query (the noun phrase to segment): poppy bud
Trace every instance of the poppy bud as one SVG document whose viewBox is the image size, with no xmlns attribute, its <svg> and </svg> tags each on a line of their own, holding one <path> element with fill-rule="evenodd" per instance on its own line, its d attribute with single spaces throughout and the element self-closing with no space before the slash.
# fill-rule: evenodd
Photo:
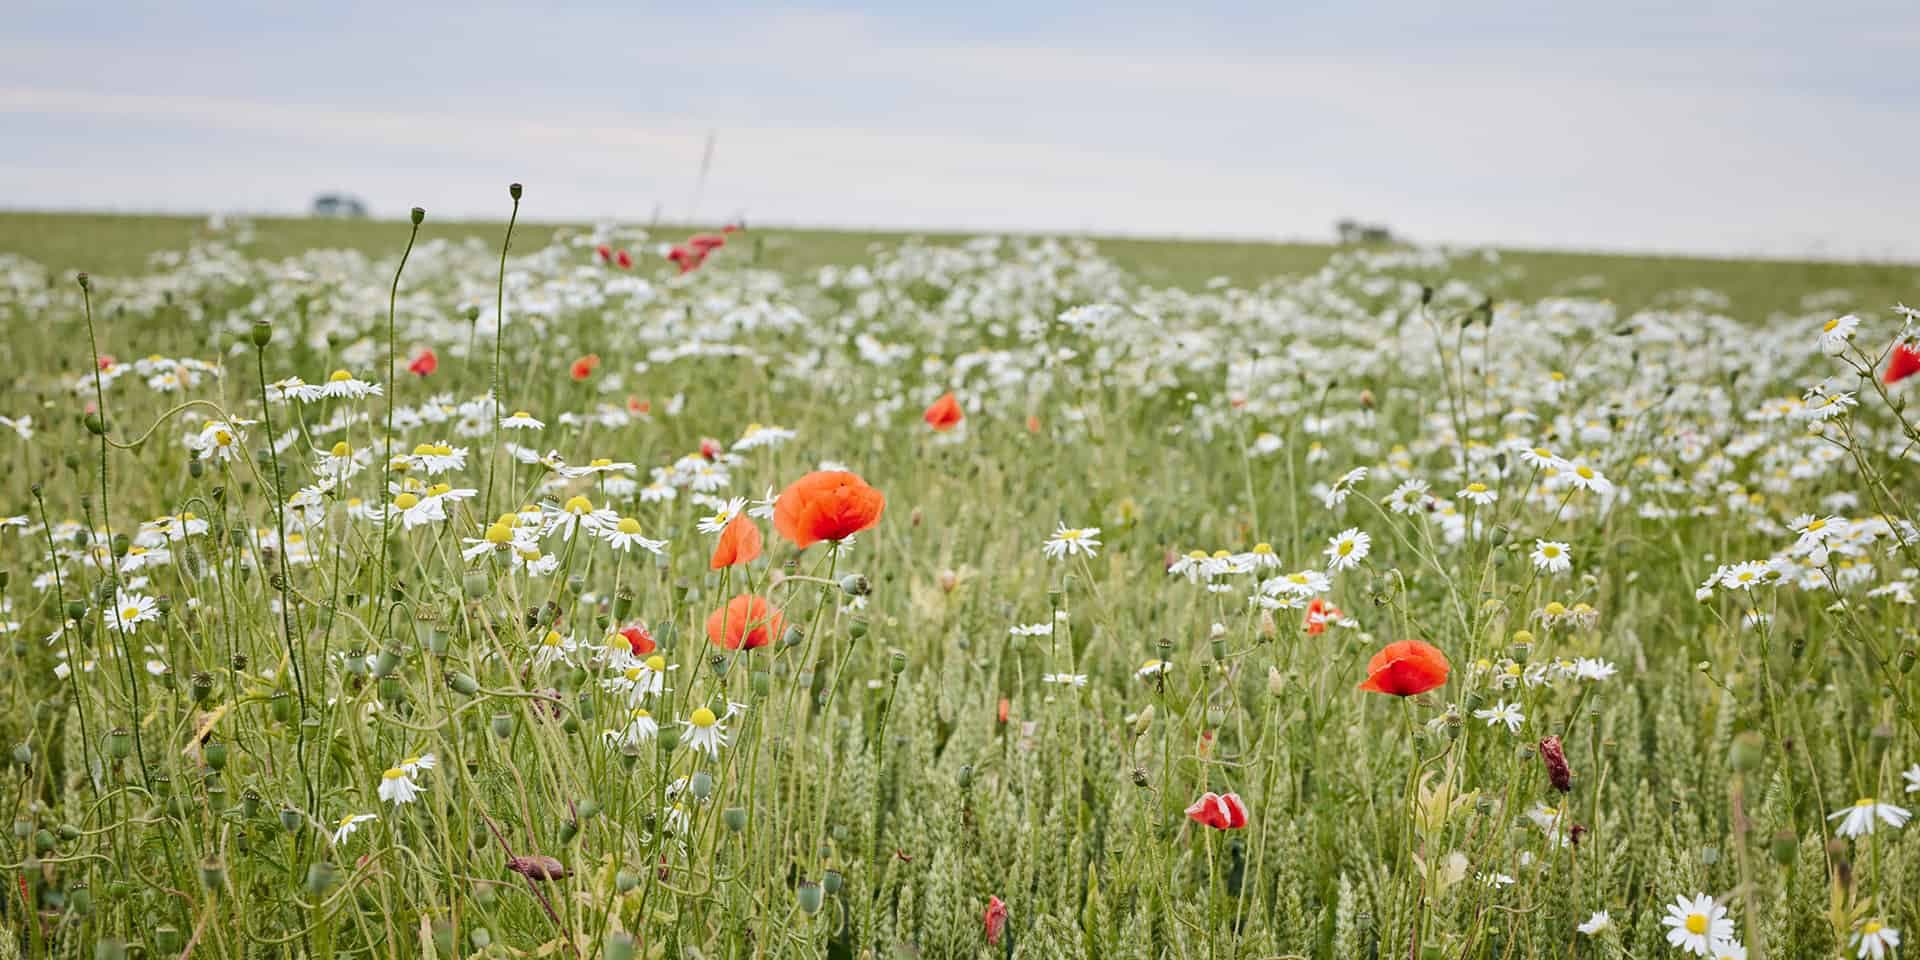
<svg viewBox="0 0 1920 960">
<path fill-rule="evenodd" d="M 314 862 L 308 869 L 306 880 L 306 885 L 309 895 L 317 897 L 323 894 L 334 885 L 336 878 L 336 868 L 329 862 L 323 860 Z"/>
<path fill-rule="evenodd" d="M 105 423 L 98 413 L 88 413 L 84 419 L 84 424 L 89 433 L 98 436 L 107 433 Z"/>
<path fill-rule="evenodd" d="M 615 878 L 615 886 L 618 893 L 625 894 L 636 888 L 640 879 L 639 874 L 635 871 L 623 869 L 617 872 Z"/>
<path fill-rule="evenodd" d="M 1760 733 L 1753 731 L 1746 731 L 1733 738 L 1730 754 L 1730 764 L 1733 770 L 1744 773 L 1756 770 L 1761 766 L 1765 741 Z"/>
<path fill-rule="evenodd" d="M 33 758 L 33 752 L 31 746 L 23 741 L 14 746 L 12 752 L 12 761 L 22 767 L 31 765 Z"/>
<path fill-rule="evenodd" d="M 420 225 L 424 220 L 426 213 L 424 208 L 416 206 L 411 209 L 410 213 L 411 223 L 416 226 Z"/>
<path fill-rule="evenodd" d="M 1270 665 L 1267 674 L 1267 690 L 1270 695 L 1276 698 L 1281 697 L 1285 691 L 1285 679 L 1276 666 Z"/>
<path fill-rule="evenodd" d="M 816 882 L 807 881 L 800 884 L 797 891 L 797 902 L 800 910 L 810 916 L 816 914 L 822 906 L 822 890 Z"/>
<path fill-rule="evenodd" d="M 1784 866 L 1792 866 L 1797 858 L 1798 842 L 1794 832 L 1787 830 L 1782 830 L 1774 834 L 1770 844 L 1770 853 L 1777 865 Z"/>
<path fill-rule="evenodd" d="M 964 764 L 959 769 L 956 780 L 958 785 L 963 789 L 967 789 L 971 784 L 974 772 L 972 764 Z"/>
<path fill-rule="evenodd" d="M 730 832 L 737 834 L 744 830 L 748 822 L 748 814 L 745 808 L 737 807 L 727 807 L 722 814 L 722 822 Z"/>
<path fill-rule="evenodd" d="M 1136 737 L 1144 735 L 1151 727 L 1155 714 L 1154 705 L 1148 704 L 1135 716 L 1132 729 Z"/>
<path fill-rule="evenodd" d="M 1539 752 L 1553 788 L 1563 793 L 1569 792 L 1571 785 L 1571 773 L 1559 736 L 1547 736 L 1539 742 Z"/>
</svg>

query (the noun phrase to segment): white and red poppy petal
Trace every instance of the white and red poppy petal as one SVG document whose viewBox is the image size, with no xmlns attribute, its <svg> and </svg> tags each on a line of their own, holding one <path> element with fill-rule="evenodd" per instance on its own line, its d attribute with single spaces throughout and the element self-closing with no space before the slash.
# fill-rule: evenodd
<svg viewBox="0 0 1920 960">
<path fill-rule="evenodd" d="M 1220 802 L 1227 812 L 1227 818 L 1226 829 L 1240 829 L 1246 826 L 1248 822 L 1248 814 L 1245 806 L 1236 793 L 1229 793 L 1220 796 Z"/>
<path fill-rule="evenodd" d="M 1217 794 L 1209 791 L 1202 796 L 1186 809 L 1186 815 L 1196 822 L 1210 826 L 1217 826 L 1216 819 L 1220 817 L 1219 798 Z"/>
</svg>

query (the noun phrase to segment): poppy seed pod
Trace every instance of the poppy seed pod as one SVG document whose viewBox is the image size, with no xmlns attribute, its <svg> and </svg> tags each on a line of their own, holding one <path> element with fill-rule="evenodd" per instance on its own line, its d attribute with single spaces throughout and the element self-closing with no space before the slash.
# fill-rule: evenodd
<svg viewBox="0 0 1920 960">
<path fill-rule="evenodd" d="M 416 206 L 411 209 L 410 213 L 411 223 L 416 226 L 420 225 L 424 220 L 426 213 L 424 208 Z"/>
<path fill-rule="evenodd" d="M 96 942 L 94 953 L 95 960 L 126 960 L 127 954 L 127 948 L 124 942 L 111 938 L 103 938 Z"/>
<path fill-rule="evenodd" d="M 810 916 L 818 913 L 822 905 L 823 900 L 821 887 L 813 881 L 807 881 L 800 884 L 796 893 L 797 903 L 801 911 Z"/>
<path fill-rule="evenodd" d="M 1794 833 L 1789 830 L 1782 830 L 1775 833 L 1770 843 L 1770 854 L 1775 863 L 1781 866 L 1792 866 L 1797 858 L 1799 843 Z"/>
<path fill-rule="evenodd" d="M 609 935 L 606 939 L 603 946 L 603 955 L 606 960 L 633 960 L 636 954 L 636 946 L 633 937 L 624 931 L 618 931 Z"/>
<path fill-rule="evenodd" d="M 513 735 L 515 723 L 513 715 L 504 713 L 497 713 L 490 718 L 490 729 L 499 739 L 507 739 Z"/>
<path fill-rule="evenodd" d="M 523 195 L 523 185 L 517 181 L 509 184 L 509 192 L 510 198 L 516 201 L 520 200 Z"/>
<path fill-rule="evenodd" d="M 841 590 L 849 596 L 855 597 L 868 596 L 872 591 L 871 581 L 864 574 L 850 573 L 841 577 L 838 583 Z"/>
<path fill-rule="evenodd" d="M 714 781 L 712 776 L 708 771 L 702 770 L 696 772 L 689 780 L 689 791 L 697 800 L 704 801 L 711 797 L 714 787 Z"/>
<path fill-rule="evenodd" d="M 271 342 L 273 335 L 273 327 L 270 321 L 263 319 L 258 319 L 252 325 L 250 337 L 253 345 L 259 348 L 264 348 Z"/>
<path fill-rule="evenodd" d="M 1765 741 L 1763 736 L 1757 732 L 1749 730 L 1733 737 L 1730 753 L 1730 764 L 1733 770 L 1744 773 L 1755 771 L 1762 764 Z"/>
<path fill-rule="evenodd" d="M 319 860 L 309 866 L 306 879 L 306 887 L 310 896 L 319 896 L 323 894 L 333 886 L 337 877 L 336 868 L 329 861 Z"/>
<path fill-rule="evenodd" d="M 730 832 L 737 834 L 744 830 L 748 822 L 748 814 L 745 808 L 737 807 L 727 807 L 722 814 L 722 822 Z"/>
</svg>

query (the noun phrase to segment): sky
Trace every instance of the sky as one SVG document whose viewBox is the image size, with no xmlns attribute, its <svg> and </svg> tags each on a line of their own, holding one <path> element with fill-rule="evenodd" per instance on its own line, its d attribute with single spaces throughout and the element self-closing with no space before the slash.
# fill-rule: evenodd
<svg viewBox="0 0 1920 960">
<path fill-rule="evenodd" d="M 1343 216 L 1384 224 L 1415 241 L 1514 247 L 1920 260 L 1920 2 L 1566 3 L 1453 2 L 1166 4 L 900 0 L 874 5 L 645 4 L 500 5 L 485 2 L 60 4 L 6 0 L 0 56 L 0 208 L 299 214 L 319 191 L 349 191 L 389 218 L 416 204 L 445 219 L 504 219 L 510 180 L 526 184 L 523 217 L 551 221 L 744 220 L 759 224 L 1324 240 Z"/>
</svg>

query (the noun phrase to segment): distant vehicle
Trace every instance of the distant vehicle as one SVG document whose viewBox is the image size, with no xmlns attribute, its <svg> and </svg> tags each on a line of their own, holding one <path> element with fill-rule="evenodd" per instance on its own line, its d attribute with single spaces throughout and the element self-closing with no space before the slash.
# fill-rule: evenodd
<svg viewBox="0 0 1920 960">
<path fill-rule="evenodd" d="M 367 207 L 361 199 L 353 195 L 341 193 L 323 193 L 316 196 L 312 203 L 311 214 L 316 217 L 350 219 L 365 219 L 368 215 Z"/>
<path fill-rule="evenodd" d="M 1384 225 L 1363 223 L 1349 219 L 1343 219 L 1336 222 L 1335 227 L 1338 242 L 1342 245 L 1382 245 L 1394 243 L 1394 237 L 1390 229 Z"/>
</svg>

